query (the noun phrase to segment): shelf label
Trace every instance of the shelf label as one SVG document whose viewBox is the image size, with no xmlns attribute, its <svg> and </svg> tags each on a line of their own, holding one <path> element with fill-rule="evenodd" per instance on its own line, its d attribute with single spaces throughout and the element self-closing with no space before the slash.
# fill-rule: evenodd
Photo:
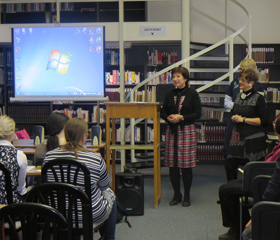
<svg viewBox="0 0 280 240">
<path fill-rule="evenodd" d="M 138 35 L 143 36 L 166 36 L 166 26 L 140 26 L 139 29 L 140 34 Z"/>
</svg>

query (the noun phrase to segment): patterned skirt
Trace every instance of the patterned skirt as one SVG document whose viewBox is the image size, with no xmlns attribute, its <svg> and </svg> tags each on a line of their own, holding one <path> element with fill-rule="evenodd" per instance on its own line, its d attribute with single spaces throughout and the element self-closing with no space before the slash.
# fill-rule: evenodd
<svg viewBox="0 0 280 240">
<path fill-rule="evenodd" d="M 177 152 L 175 153 L 174 143 L 176 142 L 174 140 L 176 133 L 172 132 L 169 126 L 167 126 L 165 138 L 165 153 L 164 162 L 166 166 L 170 167 L 174 167 L 174 154 L 177 154 L 177 166 L 181 168 L 186 168 L 195 167 L 196 165 L 196 158 L 197 144 L 196 129 L 194 124 L 190 124 L 192 125 L 185 125 L 182 130 L 179 125 L 177 131 Z"/>
</svg>

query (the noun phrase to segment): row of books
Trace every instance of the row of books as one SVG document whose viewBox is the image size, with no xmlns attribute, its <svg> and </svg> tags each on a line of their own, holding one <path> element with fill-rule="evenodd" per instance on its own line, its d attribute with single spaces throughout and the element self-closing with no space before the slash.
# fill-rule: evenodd
<svg viewBox="0 0 280 240">
<path fill-rule="evenodd" d="M 219 122 L 223 122 L 223 118 L 224 112 L 222 111 L 216 110 L 212 110 L 202 109 L 202 116 L 203 118 L 212 119 L 218 119 Z"/>
<path fill-rule="evenodd" d="M 19 106 L 9 106 L 8 112 L 9 116 L 13 118 L 16 122 L 33 122 L 42 123 L 46 122 L 49 116 L 49 106 L 41 106 L 39 107 L 35 105 L 33 106 L 23 106 L 25 107 Z"/>
<path fill-rule="evenodd" d="M 92 117 L 91 121 L 94 123 L 104 123 L 106 118 L 106 109 L 98 107 L 99 106 L 93 106 L 93 112 L 91 117 Z"/>
<path fill-rule="evenodd" d="M 6 4 L 6 7 L 5 12 L 7 13 L 24 12 L 41 11 L 45 11 L 46 9 L 46 4 L 44 3 L 17 3 L 15 4 Z"/>
<path fill-rule="evenodd" d="M 4 71 L 1 67 L 0 70 L 0 84 L 4 84 L 5 83 L 4 72 Z"/>
<path fill-rule="evenodd" d="M 69 109 L 70 108 L 65 108 L 61 110 L 56 109 L 52 111 L 54 112 L 58 112 L 63 113 L 69 117 L 70 119 L 76 117 L 84 119 L 87 122 L 89 122 L 89 112 L 88 110 L 84 110 L 81 108 L 77 108 L 77 110 Z"/>
<path fill-rule="evenodd" d="M 60 10 L 65 11 L 74 11 L 74 5 L 75 7 L 74 3 L 70 3 L 64 2 L 66 3 L 60 3 Z M 51 11 L 54 11 L 52 12 L 56 11 L 57 8 L 56 3 L 51 3 Z"/>
<path fill-rule="evenodd" d="M 0 52 L 0 66 L 4 66 L 4 53 L 2 52 Z"/>
<path fill-rule="evenodd" d="M 13 4 L 6 4 L 5 11 L 6 13 L 25 12 L 32 12 L 36 11 L 37 12 L 42 11 L 46 11 L 46 4 L 44 3 L 17 3 Z M 64 2 L 66 3 L 60 3 L 60 10 L 65 11 L 74 11 L 74 3 L 70 3 Z M 56 3 L 51 3 L 50 7 L 50 11 L 55 12 L 57 8 Z M 90 8 L 91 11 L 96 9 L 94 9 L 94 8 Z M 81 11 L 83 10 L 82 8 Z"/>
<path fill-rule="evenodd" d="M 136 142 L 140 142 L 144 140 L 143 132 L 142 132 L 140 127 L 135 126 L 134 129 L 134 141 Z M 154 140 L 154 129 L 148 126 L 147 129 L 147 143 L 152 143 Z M 127 128 L 125 132 L 125 140 L 126 142 L 130 142 L 132 139 L 132 133 L 131 128 Z M 116 130 L 116 141 L 119 142 L 121 141 L 121 130 L 122 129 L 118 128 Z"/>
<path fill-rule="evenodd" d="M 105 61 L 105 65 L 119 65 L 120 63 L 120 61 L 119 50 L 105 49 L 104 57 Z M 124 63 L 126 62 L 126 58 L 124 55 Z"/>
<path fill-rule="evenodd" d="M 200 142 L 223 142 L 225 138 L 226 124 L 227 123 L 208 123 L 204 124 L 198 124 L 196 125 L 197 137 L 197 141 Z"/>
<path fill-rule="evenodd" d="M 133 95 L 128 98 L 130 99 L 134 99 L 131 101 L 138 102 L 156 102 L 156 86 L 152 86 L 145 90 L 136 90 Z M 109 101 L 119 102 L 120 100 L 120 88 L 105 88 L 105 95 L 109 97 Z M 130 88 L 126 88 L 125 91 L 125 99 L 128 94 L 129 94 L 131 90 Z"/>
<path fill-rule="evenodd" d="M 274 63 L 275 56 L 274 52 L 274 48 L 272 47 L 255 47 L 257 48 L 252 48 L 252 57 L 255 61 L 257 63 Z M 248 48 L 246 48 L 246 55 L 248 52 Z"/>
<path fill-rule="evenodd" d="M 154 64 L 156 65 L 167 64 L 169 65 L 177 62 L 178 60 L 178 55 L 176 51 L 168 52 L 163 51 L 159 51 L 156 49 L 152 50 L 154 51 L 147 51 L 148 60 L 148 64 Z"/>
<path fill-rule="evenodd" d="M 264 70 L 260 69 L 259 72 L 259 82 L 262 83 L 269 83 L 269 68 L 265 68 L 267 69 L 262 69 Z"/>
<path fill-rule="evenodd" d="M 199 144 L 197 147 L 197 160 L 202 161 L 223 161 L 224 159 L 224 154 L 223 145 L 217 145 L 203 144 Z"/>
<path fill-rule="evenodd" d="M 112 70 L 112 72 L 105 72 L 105 84 L 108 85 L 119 85 L 120 83 L 120 71 L 118 70 Z M 126 71 L 125 74 L 125 84 L 133 84 L 131 85 L 139 84 L 140 82 L 140 72 L 136 73 L 135 71 Z"/>
<path fill-rule="evenodd" d="M 171 84 L 172 82 L 172 72 L 170 71 L 168 72 L 167 72 L 155 78 L 150 81 L 149 81 L 148 85 L 166 84 Z M 154 71 L 148 71 L 147 74 L 147 78 L 148 78 L 156 74 L 158 72 Z"/>
<path fill-rule="evenodd" d="M 200 97 L 200 100 L 202 104 L 205 103 L 210 103 L 217 104 L 221 102 L 222 99 L 222 102 L 224 98 L 221 99 L 220 97 Z"/>
<path fill-rule="evenodd" d="M 280 101 L 280 92 L 278 88 L 268 87 L 267 90 L 264 91 L 265 96 L 266 100 L 266 102 L 279 103 Z"/>
</svg>

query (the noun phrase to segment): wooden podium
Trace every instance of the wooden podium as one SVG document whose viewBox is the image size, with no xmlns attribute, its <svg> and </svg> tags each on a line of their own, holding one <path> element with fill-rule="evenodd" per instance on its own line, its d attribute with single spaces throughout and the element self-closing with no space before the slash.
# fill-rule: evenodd
<svg viewBox="0 0 280 240">
<path fill-rule="evenodd" d="M 160 103 L 130 103 L 106 102 L 106 139 L 107 147 L 106 154 L 107 158 L 106 161 L 108 170 L 110 171 L 110 161 L 112 158 L 112 187 L 115 191 L 115 150 L 118 149 L 124 150 L 128 149 L 153 150 L 154 152 L 154 205 L 156 209 L 161 197 L 161 186 L 160 163 Z M 153 119 L 154 135 L 154 144 L 134 145 L 125 144 L 125 145 L 116 144 L 116 136 L 115 119 L 118 118 L 149 118 Z M 110 136 L 110 126 L 112 123 L 112 142 Z M 112 157 L 110 152 L 112 149 Z"/>
</svg>

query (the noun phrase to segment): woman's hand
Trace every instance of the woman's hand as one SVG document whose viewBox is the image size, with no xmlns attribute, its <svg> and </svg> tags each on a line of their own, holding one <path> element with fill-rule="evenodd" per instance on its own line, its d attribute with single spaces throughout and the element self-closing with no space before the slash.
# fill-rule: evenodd
<svg viewBox="0 0 280 240">
<path fill-rule="evenodd" d="M 232 121 L 238 123 L 244 122 L 243 121 L 243 117 L 240 115 L 233 115 L 231 118 Z"/>
<path fill-rule="evenodd" d="M 250 227 L 251 223 L 251 219 L 245 226 L 246 228 Z"/>
<path fill-rule="evenodd" d="M 181 121 L 182 121 L 183 117 L 182 115 L 178 114 L 172 114 L 168 116 L 167 119 L 169 122 L 173 123 L 177 123 Z"/>
</svg>

